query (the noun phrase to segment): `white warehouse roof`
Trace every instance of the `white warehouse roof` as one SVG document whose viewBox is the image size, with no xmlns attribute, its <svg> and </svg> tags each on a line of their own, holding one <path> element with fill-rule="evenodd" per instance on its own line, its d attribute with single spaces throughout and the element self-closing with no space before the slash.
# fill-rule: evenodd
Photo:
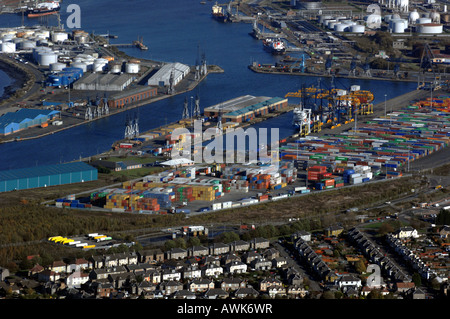
<svg viewBox="0 0 450 319">
<path fill-rule="evenodd" d="M 190 66 L 182 64 L 178 62 L 170 63 L 163 66 L 149 79 L 147 84 L 149 85 L 160 86 L 169 85 L 169 81 L 172 70 L 174 75 L 174 81 L 173 85 L 178 84 L 190 71 Z"/>
</svg>

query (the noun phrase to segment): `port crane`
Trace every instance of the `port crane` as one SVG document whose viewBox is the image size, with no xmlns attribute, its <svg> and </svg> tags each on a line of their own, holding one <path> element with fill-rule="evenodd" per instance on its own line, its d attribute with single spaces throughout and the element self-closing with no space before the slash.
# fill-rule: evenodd
<svg viewBox="0 0 450 319">
<path fill-rule="evenodd" d="M 353 86 L 348 90 L 333 87 L 329 88 L 324 88 L 319 83 L 318 87 L 312 86 L 308 87 L 304 86 L 297 92 L 289 92 L 284 97 L 292 97 L 301 98 L 305 109 L 309 103 L 312 112 L 313 120 L 321 125 L 328 123 L 332 125 L 332 128 L 336 127 L 343 123 L 345 124 L 353 120 L 356 114 L 368 114 L 373 113 L 373 107 L 372 103 L 374 99 L 373 95 L 370 91 L 360 90 L 358 86 Z"/>
</svg>

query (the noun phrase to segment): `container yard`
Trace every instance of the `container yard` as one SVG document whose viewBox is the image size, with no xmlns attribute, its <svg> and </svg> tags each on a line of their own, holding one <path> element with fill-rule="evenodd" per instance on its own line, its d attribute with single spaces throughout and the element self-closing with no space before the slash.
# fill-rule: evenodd
<svg viewBox="0 0 450 319">
<path fill-rule="evenodd" d="M 120 188 L 107 188 L 90 194 L 89 203 L 73 199 L 57 199 L 56 205 L 60 207 L 94 209 L 104 209 L 115 212 L 130 212 L 155 214 L 204 212 L 241 207 L 268 201 L 282 200 L 291 196 L 300 196 L 314 192 L 361 184 L 377 180 L 400 177 L 409 172 L 409 164 L 448 146 L 449 138 L 448 119 L 449 115 L 450 97 L 444 95 L 418 101 L 402 109 L 388 113 L 384 116 L 375 117 L 339 134 L 322 134 L 322 136 L 304 136 L 281 141 L 279 152 L 280 161 L 278 166 L 238 164 L 226 164 L 192 165 L 168 169 L 162 172 L 146 176 L 140 180 L 124 182 Z"/>
</svg>

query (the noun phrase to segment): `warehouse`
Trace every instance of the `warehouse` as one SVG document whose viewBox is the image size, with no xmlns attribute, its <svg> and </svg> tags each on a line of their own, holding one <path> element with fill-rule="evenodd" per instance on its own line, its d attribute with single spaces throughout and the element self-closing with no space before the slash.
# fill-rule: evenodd
<svg viewBox="0 0 450 319">
<path fill-rule="evenodd" d="M 255 117 L 267 114 L 273 111 L 282 109 L 287 107 L 287 99 L 276 97 L 272 98 L 268 97 L 257 97 L 249 95 L 245 95 L 204 109 L 205 116 L 210 117 L 215 117 L 222 116 L 222 122 L 235 122 L 239 123 L 247 121 Z"/>
<path fill-rule="evenodd" d="M 172 63 L 166 64 L 159 69 L 148 81 L 147 85 L 158 86 L 164 86 L 169 85 L 169 80 L 173 71 L 173 86 L 177 85 L 184 77 L 188 75 L 190 71 L 190 66 L 186 65 L 176 62 L 177 63 Z"/>
<path fill-rule="evenodd" d="M 111 97 L 111 98 L 108 102 L 108 106 L 111 107 L 122 108 L 126 106 L 135 102 L 143 101 L 157 96 L 157 88 L 145 86 L 142 86 L 132 90 L 128 90 L 117 94 Z"/>
<path fill-rule="evenodd" d="M 56 118 L 60 118 L 60 111 L 49 110 L 31 109 L 20 109 L 15 112 L 9 112 L 0 117 L 0 134 L 5 136 L 6 135 L 18 132 L 18 131 L 43 124 Z"/>
<path fill-rule="evenodd" d="M 98 179 L 98 170 L 83 162 L 73 162 L 73 163 L 39 166 L 27 168 L 10 170 L 0 171 L 0 192 L 5 192 L 9 191 L 45 187 L 83 182 L 93 181 Z"/>
<path fill-rule="evenodd" d="M 132 83 L 135 77 L 129 74 L 108 74 L 92 73 L 86 75 L 79 80 L 73 85 L 73 89 L 78 90 L 88 90 L 111 91 L 122 91 Z"/>
</svg>

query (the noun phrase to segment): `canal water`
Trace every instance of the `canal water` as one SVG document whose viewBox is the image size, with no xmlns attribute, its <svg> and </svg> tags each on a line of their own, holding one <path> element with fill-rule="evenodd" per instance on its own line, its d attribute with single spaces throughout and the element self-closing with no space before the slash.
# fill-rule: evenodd
<svg viewBox="0 0 450 319">
<path fill-rule="evenodd" d="M 223 24 L 211 18 L 212 0 L 202 4 L 198 1 L 170 0 L 156 0 L 152 1 L 138 0 L 122 1 L 118 0 L 66 0 L 62 3 L 61 16 L 61 23 L 66 24 L 66 20 L 69 15 L 65 10 L 70 3 L 77 3 L 81 9 L 81 29 L 90 33 L 118 35 L 118 39 L 110 39 L 111 43 L 129 43 L 142 37 L 144 44 L 150 48 L 147 52 L 134 48 L 122 49 L 130 56 L 169 62 L 178 62 L 193 65 L 203 54 L 208 64 L 215 64 L 224 69 L 225 73 L 211 74 L 192 91 L 178 95 L 119 114 L 41 138 L 27 141 L 0 144 L 0 170 L 59 163 L 70 161 L 100 153 L 109 149 L 114 141 L 123 138 L 126 115 L 139 115 L 140 132 L 151 130 L 163 124 L 174 122 L 181 118 L 185 98 L 199 96 L 201 109 L 243 95 L 277 97 L 284 97 L 286 93 L 299 90 L 303 84 L 310 85 L 317 83 L 318 78 L 314 77 L 265 74 L 255 73 L 247 68 L 252 62 L 265 63 L 276 63 L 280 58 L 263 50 L 262 43 L 249 35 L 252 29 L 252 24 L 245 23 Z M 353 79 L 340 79 L 335 83 L 338 88 L 349 88 L 352 84 L 360 85 L 362 90 L 371 90 L 375 97 L 374 103 L 383 102 L 385 93 L 389 99 L 415 89 L 417 84 L 408 82 L 373 81 Z M 292 125 L 292 113 L 288 113 L 257 125 L 269 129 L 275 127 L 280 128 L 280 139 L 294 133 Z M 19 15 L 0 15 L 0 27 L 13 27 L 23 24 Z M 56 18 L 51 16 L 44 19 L 24 19 L 24 25 L 41 24 L 56 25 Z M 320 79 L 324 85 L 330 85 L 330 79 Z M 289 103 L 296 103 L 294 99 Z"/>
</svg>

